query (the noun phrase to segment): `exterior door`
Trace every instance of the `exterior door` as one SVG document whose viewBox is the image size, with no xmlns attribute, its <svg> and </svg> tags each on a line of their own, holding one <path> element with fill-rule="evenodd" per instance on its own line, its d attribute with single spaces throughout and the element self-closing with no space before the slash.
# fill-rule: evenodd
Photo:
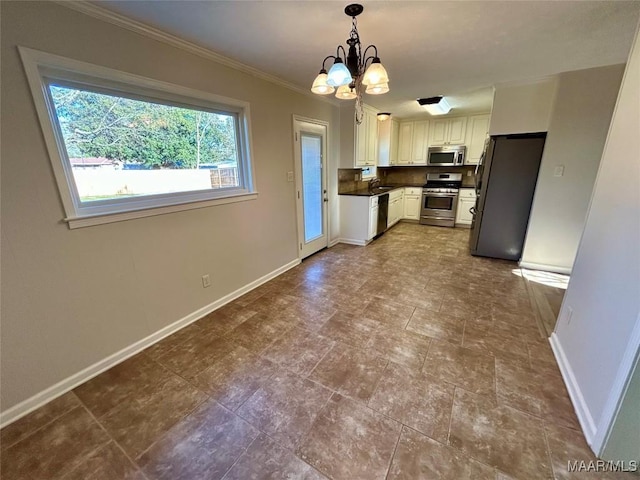
<svg viewBox="0 0 640 480">
<path fill-rule="evenodd" d="M 294 119 L 294 135 L 296 166 L 296 195 L 298 222 L 299 256 L 302 259 L 328 246 L 327 221 L 327 210 L 328 200 L 326 176 L 326 144 L 327 128 L 326 124 Z"/>
</svg>

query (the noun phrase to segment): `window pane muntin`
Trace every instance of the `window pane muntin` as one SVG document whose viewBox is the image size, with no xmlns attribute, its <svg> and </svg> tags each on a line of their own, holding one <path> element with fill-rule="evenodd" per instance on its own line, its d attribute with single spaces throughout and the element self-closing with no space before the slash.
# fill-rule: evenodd
<svg viewBox="0 0 640 480">
<path fill-rule="evenodd" d="M 225 109 L 204 106 L 197 102 L 181 102 L 132 93 L 123 92 L 119 89 L 89 86 L 84 83 L 47 78 L 46 83 L 49 88 L 46 89 L 53 111 L 53 118 L 58 135 L 62 141 L 60 152 L 67 162 L 67 169 L 72 174 L 67 176 L 68 180 L 76 181 L 70 158 L 75 158 L 67 154 L 67 142 L 58 119 L 57 110 L 51 94 L 51 87 L 61 89 L 74 90 L 93 95 L 103 96 L 157 106 L 164 108 L 221 116 L 231 119 L 232 124 L 233 146 L 235 161 L 235 172 L 236 184 L 231 186 L 221 185 L 217 188 L 193 188 L 167 192 L 138 195 L 125 195 L 102 200 L 100 199 L 82 200 L 76 184 L 69 186 L 75 198 L 75 202 L 79 208 L 87 206 L 96 207 L 123 204 L 143 204 L 149 202 L 138 202 L 140 198 L 161 200 L 166 199 L 175 201 L 162 202 L 165 204 L 177 204 L 197 200 L 192 198 L 194 193 L 205 192 L 207 198 L 213 198 L 241 193 L 248 193 L 247 171 L 243 168 L 246 164 L 238 157 L 247 156 L 246 147 L 241 140 L 244 133 L 243 128 L 243 119 L 237 111 L 242 109 L 232 107 Z M 186 169 L 169 169 L 168 171 L 178 171 Z M 180 199 L 181 195 L 189 198 Z M 121 211 L 126 209 L 117 209 Z"/>
</svg>

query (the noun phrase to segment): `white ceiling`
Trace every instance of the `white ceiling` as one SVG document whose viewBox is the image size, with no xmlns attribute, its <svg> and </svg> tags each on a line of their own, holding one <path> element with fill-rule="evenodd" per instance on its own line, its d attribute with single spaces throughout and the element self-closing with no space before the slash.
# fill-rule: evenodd
<svg viewBox="0 0 640 480">
<path fill-rule="evenodd" d="M 390 92 L 380 96 L 365 95 L 365 102 L 400 117 L 420 116 L 425 114 L 415 100 L 420 97 L 446 95 L 458 114 L 489 110 L 492 97 L 492 86 L 499 83 L 520 82 L 568 71 L 626 62 L 640 13 L 640 1 L 512 1 L 391 1 L 363 2 L 364 11 L 358 18 L 358 28 L 363 45 L 375 44 L 390 77 Z M 307 89 L 317 74 L 324 57 L 334 53 L 338 44 L 345 45 L 352 21 L 342 12 L 347 1 L 109 1 L 93 2 L 100 6 L 154 27 Z"/>
</svg>

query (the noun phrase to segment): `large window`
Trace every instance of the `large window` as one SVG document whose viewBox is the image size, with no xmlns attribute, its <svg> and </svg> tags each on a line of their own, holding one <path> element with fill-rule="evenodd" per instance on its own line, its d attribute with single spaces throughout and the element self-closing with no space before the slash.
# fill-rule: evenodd
<svg viewBox="0 0 640 480">
<path fill-rule="evenodd" d="M 32 89 L 70 226 L 83 226 L 224 202 L 255 198 L 249 158 L 248 105 L 244 103 L 54 56 L 21 48 L 21 53 Z"/>
</svg>

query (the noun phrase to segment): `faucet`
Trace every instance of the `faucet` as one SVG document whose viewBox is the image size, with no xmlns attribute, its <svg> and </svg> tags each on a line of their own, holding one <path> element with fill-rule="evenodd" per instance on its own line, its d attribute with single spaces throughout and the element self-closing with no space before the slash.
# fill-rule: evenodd
<svg viewBox="0 0 640 480">
<path fill-rule="evenodd" d="M 380 182 L 380 179 L 377 178 L 373 178 L 369 180 L 368 185 L 368 190 L 371 191 L 372 191 L 379 186 Z"/>
</svg>

